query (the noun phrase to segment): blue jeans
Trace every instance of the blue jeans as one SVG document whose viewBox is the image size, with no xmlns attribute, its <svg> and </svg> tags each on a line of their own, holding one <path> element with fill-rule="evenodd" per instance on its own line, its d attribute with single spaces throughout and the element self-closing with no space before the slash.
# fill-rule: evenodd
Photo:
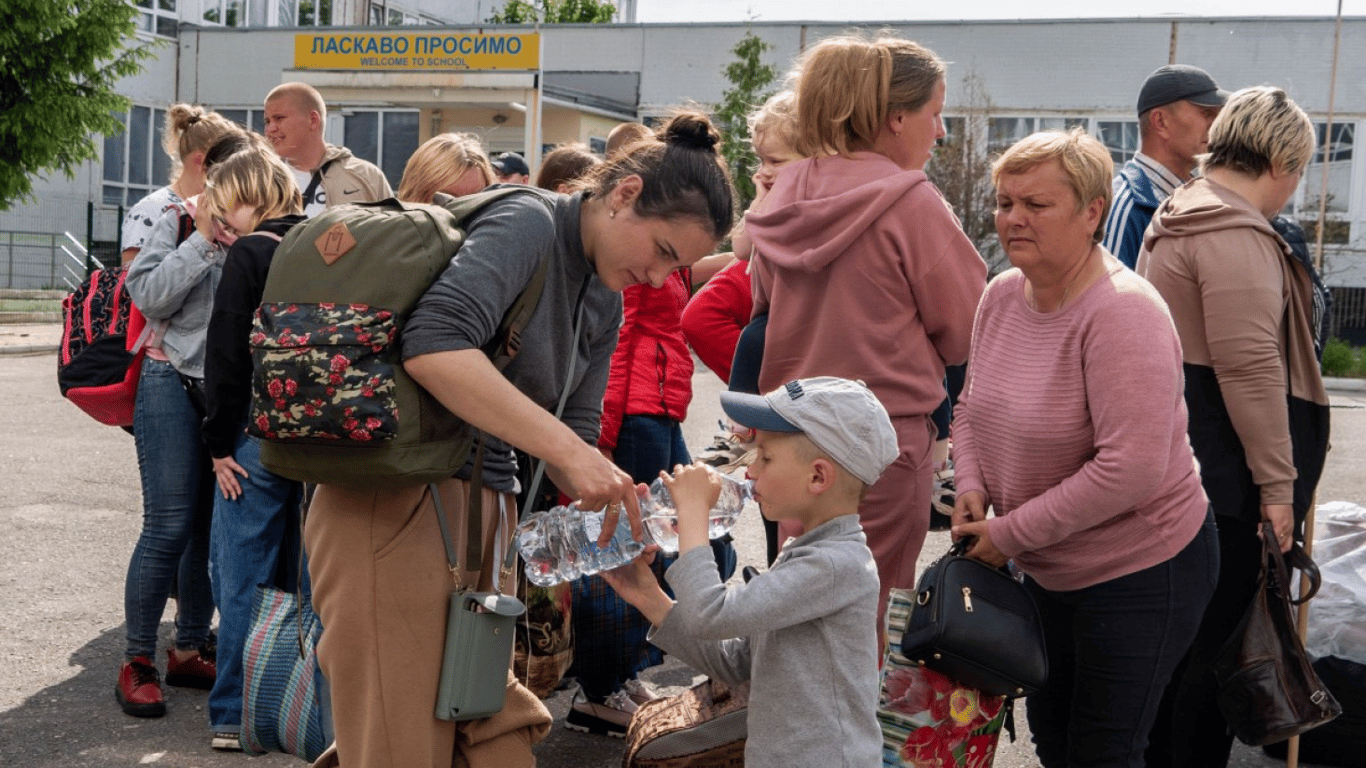
<svg viewBox="0 0 1366 768">
<path fill-rule="evenodd" d="M 210 567 L 214 597 L 219 609 L 217 676 L 209 697 L 209 723 L 214 732 L 240 731 L 243 688 L 243 648 L 251 626 L 254 597 L 258 585 L 272 585 L 293 592 L 297 587 L 300 562 L 299 518 L 302 484 L 273 474 L 260 463 L 260 441 L 241 432 L 233 457 L 249 476 L 238 478 L 242 492 L 236 500 L 227 499 L 215 488 Z"/>
<path fill-rule="evenodd" d="M 764 314 L 754 318 L 750 322 L 742 331 L 736 345 L 728 387 L 729 391 L 753 394 L 760 394 L 758 384 L 764 353 L 768 315 Z"/>
<path fill-rule="evenodd" d="M 183 649 L 200 648 L 208 643 L 214 607 L 208 573 L 209 538 L 212 512 L 211 474 L 207 451 L 200 438 L 200 415 L 192 404 L 176 371 L 169 363 L 146 358 L 143 365 L 135 402 L 134 435 L 142 484 L 143 504 L 143 527 L 131 557 L 125 583 L 126 657 L 144 656 L 155 660 L 158 627 L 173 583 L 177 589 L 176 646 Z"/>
<path fill-rule="evenodd" d="M 1039 759 L 1044 768 L 1144 768 L 1144 753 L 1167 682 L 1195 636 L 1218 579 L 1219 566 L 1218 535 L 1210 515 L 1192 541 L 1173 558 L 1149 568 L 1079 590 L 1050 592 L 1031 579 L 1025 581 L 1041 613 L 1049 664 L 1049 680 L 1044 688 L 1027 699 L 1028 720 Z"/>
</svg>

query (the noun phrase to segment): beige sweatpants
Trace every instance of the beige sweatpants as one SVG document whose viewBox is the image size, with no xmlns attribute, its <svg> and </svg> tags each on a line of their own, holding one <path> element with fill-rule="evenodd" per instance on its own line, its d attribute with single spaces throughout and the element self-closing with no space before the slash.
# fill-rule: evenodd
<svg viewBox="0 0 1366 768">
<path fill-rule="evenodd" d="M 324 628 L 318 648 L 319 663 L 330 684 L 337 754 L 322 757 L 317 764 L 355 768 L 448 768 L 455 766 L 514 768 L 536 765 L 530 746 L 546 737 L 553 719 L 543 704 L 509 673 L 507 704 L 501 712 L 487 719 L 453 723 L 436 719 L 433 714 L 444 647 L 449 594 L 457 588 L 449 570 L 434 506 L 426 485 L 394 491 L 364 491 L 336 486 L 319 486 L 304 530 L 315 606 Z M 466 482 L 448 479 L 438 485 L 462 570 L 462 584 L 488 590 L 493 566 L 476 571 L 465 570 Z M 484 527 L 496 525 L 500 509 L 499 494 L 484 490 Z M 515 524 L 516 507 L 509 495 L 501 504 L 509 534 Z M 502 591 L 514 594 L 515 585 L 504 584 Z"/>
</svg>

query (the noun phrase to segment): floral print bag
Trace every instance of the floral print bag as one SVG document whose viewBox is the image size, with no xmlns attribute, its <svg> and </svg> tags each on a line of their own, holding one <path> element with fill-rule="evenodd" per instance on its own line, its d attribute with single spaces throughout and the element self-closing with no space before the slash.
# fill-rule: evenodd
<svg viewBox="0 0 1366 768">
<path fill-rule="evenodd" d="M 887 647 L 882 668 L 878 716 L 884 739 L 883 766 L 922 768 L 989 768 L 993 762 L 1000 733 L 1013 708 L 1013 700 L 1005 696 L 991 696 L 971 687 L 957 683 L 942 674 L 908 659 L 901 654 L 900 640 L 915 600 L 915 590 L 892 589 L 889 597 Z"/>
</svg>

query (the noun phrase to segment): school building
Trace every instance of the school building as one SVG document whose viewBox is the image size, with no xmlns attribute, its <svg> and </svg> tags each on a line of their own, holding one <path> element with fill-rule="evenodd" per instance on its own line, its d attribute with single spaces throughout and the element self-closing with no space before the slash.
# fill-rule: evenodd
<svg viewBox="0 0 1366 768">
<path fill-rule="evenodd" d="M 751 32 L 772 46 L 763 59 L 784 71 L 805 46 L 851 26 L 827 22 L 635 24 L 634 2 L 619 4 L 618 23 L 597 25 L 503 26 L 485 23 L 499 5 L 495 0 L 381 2 L 377 0 L 132 0 L 143 15 L 137 42 L 161 40 L 156 59 L 119 88 L 134 104 L 123 117 L 125 133 L 103 138 L 103 157 L 69 180 L 60 174 L 35 181 L 37 200 L 0 213 L 0 287 L 62 287 L 62 269 L 27 264 L 45 245 L 59 262 L 73 242 L 92 242 L 103 253 L 116 238 L 118 211 L 167 181 L 170 165 L 159 146 L 165 108 L 179 101 L 204 104 L 259 130 L 263 96 L 276 84 L 297 79 L 315 85 L 329 103 L 327 138 L 380 165 L 395 186 L 410 152 L 425 139 L 441 131 L 476 132 L 490 152 L 522 151 L 534 167 L 546 147 L 577 140 L 600 148 L 610 128 L 622 121 L 656 119 L 681 103 L 716 104 L 730 85 L 723 72 L 734 46 Z M 994 151 L 1035 130 L 1080 124 L 1104 141 L 1119 164 L 1138 149 L 1135 97 L 1148 72 L 1171 61 L 1201 66 L 1228 91 L 1259 83 L 1282 86 L 1316 121 L 1321 148 L 1289 207 L 1297 220 L 1315 222 L 1326 198 L 1325 277 L 1338 291 L 1339 316 L 1366 334 L 1366 158 L 1355 157 L 1355 137 L 1366 115 L 1366 16 L 1342 20 L 1335 68 L 1335 19 L 1329 18 L 1185 18 L 859 23 L 865 29 L 885 28 L 924 44 L 950 63 L 946 121 L 950 134 L 978 131 L 980 143 Z"/>
</svg>

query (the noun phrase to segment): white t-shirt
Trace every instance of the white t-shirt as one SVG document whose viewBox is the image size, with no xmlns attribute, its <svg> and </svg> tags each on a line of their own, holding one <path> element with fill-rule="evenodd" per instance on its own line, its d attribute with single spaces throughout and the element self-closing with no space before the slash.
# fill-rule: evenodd
<svg viewBox="0 0 1366 768">
<path fill-rule="evenodd" d="M 302 171 L 292 166 L 288 166 L 294 175 L 300 192 L 305 195 L 303 202 L 304 208 L 304 215 L 311 218 L 326 210 L 326 194 L 320 179 L 311 197 L 306 196 L 313 179 L 313 173 Z"/>
<path fill-rule="evenodd" d="M 164 213 L 167 207 L 181 203 L 181 198 L 168 185 L 149 193 L 128 210 L 123 225 L 120 251 L 132 248 L 141 249 L 145 243 L 155 223 Z"/>
</svg>

